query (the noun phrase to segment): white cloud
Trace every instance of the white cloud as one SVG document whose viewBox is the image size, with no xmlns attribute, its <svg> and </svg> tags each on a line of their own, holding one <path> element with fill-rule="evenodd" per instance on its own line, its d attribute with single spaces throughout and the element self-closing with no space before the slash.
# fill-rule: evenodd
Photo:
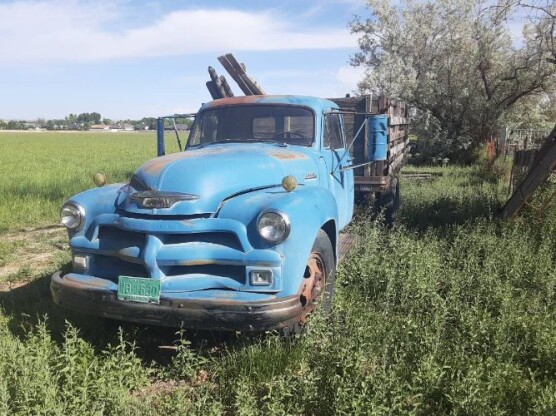
<svg viewBox="0 0 556 416">
<path fill-rule="evenodd" d="M 340 67 L 337 73 L 337 79 L 344 89 L 350 91 L 348 92 L 356 91 L 358 82 L 362 80 L 364 76 L 365 72 L 363 67 L 344 66 Z"/>
<path fill-rule="evenodd" d="M 40 1 L 36 2 L 19 2 L 0 4 L 0 64 L 41 63 L 46 61 L 81 62 L 128 58 L 179 55 L 207 52 L 312 49 L 352 48 L 357 45 L 354 38 L 345 28 L 329 28 L 325 27 L 306 29 L 295 19 L 266 12 L 249 12 L 227 9 L 212 10 L 204 9 L 174 11 L 163 16 L 158 20 L 140 27 L 126 28 L 126 10 L 114 3 L 95 3 L 71 1 Z"/>
</svg>

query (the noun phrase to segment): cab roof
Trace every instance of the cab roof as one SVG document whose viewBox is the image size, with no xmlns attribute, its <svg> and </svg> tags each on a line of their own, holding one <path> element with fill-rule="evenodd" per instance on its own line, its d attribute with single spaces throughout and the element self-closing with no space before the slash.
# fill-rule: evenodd
<svg viewBox="0 0 556 416">
<path fill-rule="evenodd" d="M 223 106 L 249 104 L 277 104 L 296 105 L 309 107 L 318 112 L 324 111 L 333 108 L 338 108 L 337 104 L 332 101 L 322 98 L 308 96 L 292 95 L 253 95 L 249 96 L 244 96 L 223 98 L 208 102 L 203 104 L 200 111 L 210 108 L 214 108 Z"/>
</svg>

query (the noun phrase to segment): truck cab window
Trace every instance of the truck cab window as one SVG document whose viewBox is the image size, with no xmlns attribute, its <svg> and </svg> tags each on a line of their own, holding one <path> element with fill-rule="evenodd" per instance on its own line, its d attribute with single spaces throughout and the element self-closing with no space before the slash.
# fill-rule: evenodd
<svg viewBox="0 0 556 416">
<path fill-rule="evenodd" d="M 188 147 L 210 143 L 273 141 L 277 143 L 282 143 L 305 146 L 311 146 L 314 141 L 315 130 L 314 129 L 315 120 L 313 111 L 303 107 L 284 105 L 262 105 L 255 104 L 251 105 L 226 106 L 205 110 L 198 115 L 188 143 Z"/>
<path fill-rule="evenodd" d="M 199 121 L 197 128 L 193 129 L 192 133 L 190 135 L 188 146 L 192 146 L 202 144 L 214 141 L 216 140 L 218 128 L 218 119 L 214 114 L 209 116 L 205 117 Z"/>
<path fill-rule="evenodd" d="M 342 131 L 341 124 L 341 116 L 342 115 L 338 114 L 331 113 L 326 115 L 326 121 L 324 143 L 325 148 L 340 149 L 345 147 Z"/>
</svg>

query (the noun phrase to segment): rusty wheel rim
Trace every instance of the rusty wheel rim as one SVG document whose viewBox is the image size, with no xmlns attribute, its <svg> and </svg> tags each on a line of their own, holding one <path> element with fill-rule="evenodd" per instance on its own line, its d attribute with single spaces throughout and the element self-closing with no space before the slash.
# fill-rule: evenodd
<svg viewBox="0 0 556 416">
<path fill-rule="evenodd" d="M 300 299 L 303 306 L 303 313 L 300 320 L 302 324 L 306 323 L 308 315 L 313 311 L 323 292 L 326 277 L 324 260 L 320 254 L 315 252 L 312 252 L 308 260 L 304 277 L 305 280 L 301 289 Z"/>
</svg>

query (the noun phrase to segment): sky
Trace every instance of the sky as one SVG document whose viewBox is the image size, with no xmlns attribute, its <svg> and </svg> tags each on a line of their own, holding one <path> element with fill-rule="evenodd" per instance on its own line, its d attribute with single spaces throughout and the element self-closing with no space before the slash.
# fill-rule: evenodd
<svg viewBox="0 0 556 416">
<path fill-rule="evenodd" d="M 205 85 L 208 78 L 207 67 L 211 64 L 221 75 L 228 75 L 217 60 L 218 56 L 231 52 L 247 66 L 247 72 L 270 94 L 300 94 L 327 97 L 343 96 L 354 91 L 363 74 L 362 69 L 349 66 L 349 57 L 357 51 L 357 38 L 349 32 L 349 23 L 355 15 L 365 15 L 365 0 L 139 0 L 97 0 L 0 1 L 0 119 L 62 118 L 70 113 L 99 112 L 102 116 L 116 120 L 195 112 L 201 104 L 211 99 Z M 243 95 L 233 81 L 227 77 L 236 95 Z"/>
</svg>

